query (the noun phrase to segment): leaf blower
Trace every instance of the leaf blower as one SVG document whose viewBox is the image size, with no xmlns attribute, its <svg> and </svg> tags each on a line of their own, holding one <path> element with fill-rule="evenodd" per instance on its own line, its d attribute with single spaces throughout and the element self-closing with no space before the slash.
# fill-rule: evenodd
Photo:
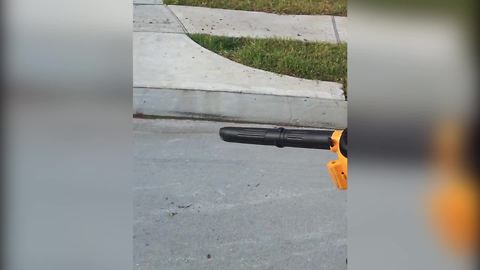
<svg viewBox="0 0 480 270">
<path fill-rule="evenodd" d="M 225 127 L 220 129 L 220 136 L 225 142 L 276 146 L 280 148 L 287 147 L 315 149 L 329 150 L 337 154 L 338 159 L 328 162 L 327 169 L 331 177 L 332 181 L 338 189 L 345 190 L 349 187 L 347 179 L 348 175 L 347 130 L 320 130 L 298 129 L 272 128 L 255 128 L 233 127 Z"/>
</svg>

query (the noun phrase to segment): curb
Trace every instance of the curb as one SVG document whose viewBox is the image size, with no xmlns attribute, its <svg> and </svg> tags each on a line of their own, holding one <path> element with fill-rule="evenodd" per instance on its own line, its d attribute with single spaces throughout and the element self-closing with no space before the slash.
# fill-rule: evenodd
<svg viewBox="0 0 480 270">
<path fill-rule="evenodd" d="M 347 124 L 347 101 L 275 95 L 267 95 L 230 92 L 178 89 L 133 88 L 133 104 L 134 114 L 153 116 L 234 122 L 242 122 L 279 125 L 324 128 L 345 128 Z"/>
</svg>

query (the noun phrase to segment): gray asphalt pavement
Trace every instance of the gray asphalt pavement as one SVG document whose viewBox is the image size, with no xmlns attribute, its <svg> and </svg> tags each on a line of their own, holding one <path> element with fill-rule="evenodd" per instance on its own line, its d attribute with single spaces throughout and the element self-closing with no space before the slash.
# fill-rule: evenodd
<svg viewBox="0 0 480 270">
<path fill-rule="evenodd" d="M 326 162 L 336 157 L 327 151 L 303 149 L 279 149 L 272 147 L 231 144 L 221 141 L 218 135 L 218 129 L 223 126 L 230 126 L 235 124 L 211 122 L 175 120 L 146 120 L 134 119 L 134 257 L 135 269 L 157 270 L 170 269 L 329 269 L 346 269 L 347 248 L 346 243 L 347 222 L 346 217 L 346 193 L 336 189 L 331 182 L 325 168 Z"/>
</svg>

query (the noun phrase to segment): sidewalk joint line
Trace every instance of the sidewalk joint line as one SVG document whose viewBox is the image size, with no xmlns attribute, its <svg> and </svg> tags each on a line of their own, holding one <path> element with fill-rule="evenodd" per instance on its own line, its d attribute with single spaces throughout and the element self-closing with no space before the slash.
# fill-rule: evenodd
<svg viewBox="0 0 480 270">
<path fill-rule="evenodd" d="M 185 34 L 188 34 L 188 32 L 186 28 L 174 12 L 170 9 L 168 5 L 165 5 L 166 9 L 172 14 L 179 24 L 183 30 Z"/>
<path fill-rule="evenodd" d="M 331 16 L 331 17 L 333 28 L 335 35 L 337 43 L 338 44 L 342 43 L 341 42 L 337 28 L 336 22 L 335 20 L 335 16 Z"/>
</svg>

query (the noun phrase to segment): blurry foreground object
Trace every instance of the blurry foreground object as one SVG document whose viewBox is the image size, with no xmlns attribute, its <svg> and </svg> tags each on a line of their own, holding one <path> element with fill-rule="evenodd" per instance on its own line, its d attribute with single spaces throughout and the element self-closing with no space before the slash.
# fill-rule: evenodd
<svg viewBox="0 0 480 270">
<path fill-rule="evenodd" d="M 422 270 L 427 269 L 444 270 L 477 269 L 474 243 L 476 219 L 475 200 L 478 195 L 474 182 L 477 175 L 467 161 L 474 160 L 466 156 L 477 151 L 473 140 L 459 139 L 464 150 L 460 152 L 463 160 L 449 156 L 445 157 L 457 162 L 458 170 L 441 163 L 438 153 L 432 157 L 431 146 L 433 140 L 443 132 L 433 128 L 448 119 L 470 123 L 477 107 L 478 93 L 478 50 L 473 44 L 477 28 L 470 24 L 477 19 L 477 1 L 349 1 L 348 83 L 349 87 L 348 101 L 350 153 L 349 172 L 354 180 L 350 182 L 348 197 L 348 238 L 349 270 L 374 269 Z M 466 250 L 473 256 L 459 255 Z M 434 146 L 437 153 L 442 151 L 440 146 Z M 458 128 L 446 128 L 454 131 Z M 428 209 L 425 203 L 428 197 Z"/>
<path fill-rule="evenodd" d="M 468 154 L 478 150 L 474 147 L 476 139 L 475 132 L 479 131 L 472 128 L 468 128 L 464 125 L 452 121 L 440 127 L 436 138 L 434 147 L 435 151 L 434 161 L 435 176 L 437 183 L 431 195 L 429 203 L 432 219 L 440 238 L 447 247 L 457 255 L 472 255 L 477 253 L 478 227 L 478 177 L 477 168 L 475 162 L 476 157 Z"/>
<path fill-rule="evenodd" d="M 4 269 L 15 270 L 31 269 L 42 270 L 76 270 L 131 269 L 132 263 L 132 163 L 132 3 L 108 0 L 58 1 L 6 0 L 2 2 L 3 41 L 2 70 L 4 77 L 3 116 L 5 179 L 3 185 L 4 214 L 3 257 Z"/>
</svg>

